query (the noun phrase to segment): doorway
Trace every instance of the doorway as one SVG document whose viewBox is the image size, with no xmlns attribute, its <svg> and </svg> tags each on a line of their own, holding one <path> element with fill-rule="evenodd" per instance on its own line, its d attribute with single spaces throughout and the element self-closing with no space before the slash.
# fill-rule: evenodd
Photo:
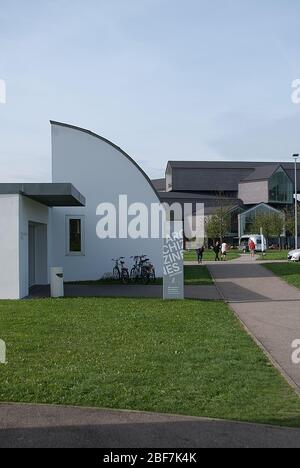
<svg viewBox="0 0 300 468">
<path fill-rule="evenodd" d="M 33 224 L 29 223 L 29 227 L 28 234 L 29 232 L 28 239 L 28 255 L 29 275 L 29 288 L 36 284 L 35 281 L 35 260 L 36 262 L 35 256 L 36 252 L 35 251 L 35 227 Z"/>
<path fill-rule="evenodd" d="M 47 267 L 47 225 L 37 223 L 29 222 L 28 227 L 28 282 L 29 288 L 35 285 L 40 285 L 48 283 Z"/>
</svg>

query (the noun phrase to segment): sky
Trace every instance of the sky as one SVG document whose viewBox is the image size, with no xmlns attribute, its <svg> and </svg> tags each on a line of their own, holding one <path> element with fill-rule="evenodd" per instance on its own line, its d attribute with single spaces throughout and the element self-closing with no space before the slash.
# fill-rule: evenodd
<svg viewBox="0 0 300 468">
<path fill-rule="evenodd" d="M 293 153 L 300 152 L 300 105 L 292 102 L 292 82 L 300 77 L 300 0 L 25 0 L 0 1 L 0 79 L 6 83 L 6 104 L 0 103 L 0 182 L 30 182 L 51 180 L 51 148 L 49 120 L 56 120 L 89 129 L 117 144 L 136 160 L 151 178 L 163 177 L 167 160 L 228 160 L 289 161 Z"/>
</svg>

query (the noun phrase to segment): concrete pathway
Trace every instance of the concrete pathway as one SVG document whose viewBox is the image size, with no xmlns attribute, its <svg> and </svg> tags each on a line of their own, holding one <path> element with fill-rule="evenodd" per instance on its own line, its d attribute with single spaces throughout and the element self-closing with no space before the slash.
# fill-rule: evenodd
<svg viewBox="0 0 300 468">
<path fill-rule="evenodd" d="M 205 266 L 209 266 L 214 265 L 219 263 L 234 264 L 238 264 L 243 263 L 241 264 L 249 263 L 253 264 L 254 263 L 264 265 L 262 264 L 275 263 L 288 263 L 288 260 L 259 260 L 259 256 L 256 256 L 255 261 L 251 260 L 250 259 L 249 255 L 246 255 L 242 254 L 239 258 L 231 260 L 217 262 L 213 261 L 203 261 L 201 265 Z M 196 260 L 194 261 L 186 261 L 183 263 L 187 266 L 195 266 L 199 265 L 197 261 Z"/>
<path fill-rule="evenodd" d="M 217 448 L 221 447 L 232 448 L 300 448 L 300 430 L 275 427 L 179 416 L 137 412 L 102 410 L 83 408 L 55 406 L 31 405 L 15 405 L 1 404 L 0 409 L 0 448 L 64 448 L 174 448 Z"/>
<path fill-rule="evenodd" d="M 215 280 L 215 284 L 223 298 L 228 302 L 235 313 L 270 356 L 275 364 L 300 394 L 300 365 L 292 363 L 292 342 L 300 337 L 300 290 L 290 286 L 260 264 L 252 260 L 247 256 L 243 256 L 234 262 L 222 263 L 216 263 L 209 265 L 209 269 Z"/>
</svg>

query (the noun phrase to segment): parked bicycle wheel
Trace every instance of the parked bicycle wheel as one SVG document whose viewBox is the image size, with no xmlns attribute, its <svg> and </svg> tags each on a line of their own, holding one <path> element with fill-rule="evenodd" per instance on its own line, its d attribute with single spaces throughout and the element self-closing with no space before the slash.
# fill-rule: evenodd
<svg viewBox="0 0 300 468">
<path fill-rule="evenodd" d="M 154 283 L 156 282 L 156 278 L 155 269 L 153 268 L 150 274 L 150 282 Z"/>
<path fill-rule="evenodd" d="M 129 279 L 129 274 L 128 269 L 123 269 L 121 273 L 121 279 L 123 284 L 128 284 L 130 277 Z"/>
<path fill-rule="evenodd" d="M 134 266 L 131 270 L 130 273 L 130 279 L 132 282 L 136 282 L 138 281 L 139 273 L 137 267 Z"/>
<path fill-rule="evenodd" d="M 143 267 L 141 273 L 141 277 L 143 285 L 144 284 L 148 284 L 150 280 L 150 274 L 147 268 L 148 267 Z"/>
<path fill-rule="evenodd" d="M 119 268 L 115 267 L 114 266 L 113 273 L 113 278 L 116 280 L 120 280 L 120 276 L 121 277 Z"/>
</svg>

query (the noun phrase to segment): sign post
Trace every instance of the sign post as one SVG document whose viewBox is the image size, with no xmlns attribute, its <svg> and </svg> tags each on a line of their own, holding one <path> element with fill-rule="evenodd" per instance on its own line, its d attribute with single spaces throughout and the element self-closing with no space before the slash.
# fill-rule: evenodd
<svg viewBox="0 0 300 468">
<path fill-rule="evenodd" d="M 183 249 L 184 245 L 183 236 L 183 225 L 182 221 L 168 222 L 169 228 L 166 232 L 169 233 L 164 237 L 163 248 L 163 300 L 184 300 L 184 263 L 183 256 L 184 254 Z"/>
</svg>

